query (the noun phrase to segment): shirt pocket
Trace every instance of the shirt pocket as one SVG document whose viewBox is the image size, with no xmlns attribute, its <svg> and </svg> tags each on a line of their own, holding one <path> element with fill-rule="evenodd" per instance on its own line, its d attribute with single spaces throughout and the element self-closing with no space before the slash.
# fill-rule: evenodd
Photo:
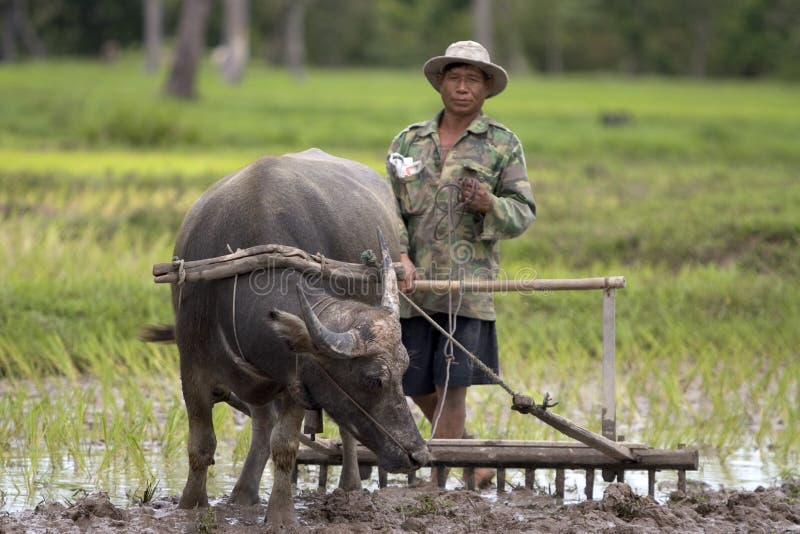
<svg viewBox="0 0 800 534">
<path fill-rule="evenodd" d="M 464 177 L 469 178 L 473 177 L 477 179 L 488 186 L 490 192 L 495 193 L 496 191 L 500 173 L 489 167 L 485 166 L 478 162 L 470 160 L 465 160 L 462 164 Z"/>
<path fill-rule="evenodd" d="M 427 176 L 426 170 L 424 168 L 420 173 L 406 177 L 396 177 L 400 184 L 400 200 L 402 212 L 407 215 L 414 216 L 423 214 L 432 204 L 432 196 L 430 182 Z"/>
</svg>

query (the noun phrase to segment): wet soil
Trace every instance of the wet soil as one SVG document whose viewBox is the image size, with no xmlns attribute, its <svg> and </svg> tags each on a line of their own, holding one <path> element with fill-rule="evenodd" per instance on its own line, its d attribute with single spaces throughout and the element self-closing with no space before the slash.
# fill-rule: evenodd
<svg viewBox="0 0 800 534">
<path fill-rule="evenodd" d="M 553 498 L 522 489 L 503 493 L 493 498 L 465 490 L 442 490 L 430 487 L 391 487 L 371 492 L 301 492 L 295 499 L 299 525 L 292 532 L 398 532 L 439 533 L 443 532 L 566 533 L 598 532 L 627 534 L 672 532 L 695 533 L 749 533 L 800 532 L 800 480 L 792 480 L 779 486 L 748 491 L 710 490 L 700 487 L 684 492 L 674 492 L 666 504 L 659 504 L 650 497 L 635 495 L 627 484 L 610 484 L 601 499 L 560 506 Z M 0 533 L 92 532 L 141 533 L 242 533 L 270 531 L 269 525 L 264 523 L 265 503 L 250 508 L 221 504 L 205 509 L 179 510 L 176 498 L 159 499 L 145 504 L 123 507 L 114 506 L 105 493 L 95 493 L 68 504 L 53 503 L 41 504 L 34 510 L 15 513 L 0 513 Z"/>
</svg>

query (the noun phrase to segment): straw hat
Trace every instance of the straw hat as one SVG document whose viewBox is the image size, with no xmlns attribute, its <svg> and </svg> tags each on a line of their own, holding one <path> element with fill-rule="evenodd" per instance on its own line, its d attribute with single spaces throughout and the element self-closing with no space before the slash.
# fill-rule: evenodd
<svg viewBox="0 0 800 534">
<path fill-rule="evenodd" d="M 440 80 L 437 79 L 447 65 L 453 63 L 464 63 L 477 66 L 488 76 L 494 79 L 493 87 L 487 97 L 495 96 L 504 90 L 508 81 L 508 75 L 502 67 L 491 62 L 489 53 L 480 43 L 470 40 L 456 42 L 449 45 L 443 56 L 437 56 L 430 59 L 425 63 L 423 70 L 426 77 L 433 87 L 440 92 Z"/>
</svg>

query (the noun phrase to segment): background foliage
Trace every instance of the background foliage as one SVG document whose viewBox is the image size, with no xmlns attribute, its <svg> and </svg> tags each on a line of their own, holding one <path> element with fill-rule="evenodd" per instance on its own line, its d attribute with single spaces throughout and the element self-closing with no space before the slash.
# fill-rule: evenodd
<svg viewBox="0 0 800 534">
<path fill-rule="evenodd" d="M 494 56 L 517 73 L 530 69 L 547 72 L 617 70 L 634 73 L 684 74 L 722 76 L 800 76 L 800 2 L 787 0 L 493 0 Z M 306 57 L 310 66 L 413 66 L 442 51 L 448 43 L 471 34 L 471 2 L 467 0 L 310 0 L 306 16 Z M 51 55 L 98 55 L 109 40 L 128 50 L 141 47 L 142 1 L 104 2 L 93 0 L 28 0 L 32 24 L 41 35 Z M 274 64 L 281 61 L 283 30 L 289 0 L 251 1 L 250 30 L 254 56 Z M 180 0 L 164 0 L 166 35 L 174 35 L 180 6 Z M 222 10 L 218 2 L 212 4 L 209 45 L 221 42 Z"/>
</svg>

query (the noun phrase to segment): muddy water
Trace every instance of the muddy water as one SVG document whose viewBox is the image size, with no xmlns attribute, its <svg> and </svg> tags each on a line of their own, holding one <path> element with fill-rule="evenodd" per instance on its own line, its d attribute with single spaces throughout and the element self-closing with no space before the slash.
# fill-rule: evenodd
<svg viewBox="0 0 800 534">
<path fill-rule="evenodd" d="M 68 459 L 53 463 L 47 458 L 40 459 L 35 469 L 28 459 L 5 456 L 0 469 L 0 511 L 14 512 L 32 508 L 43 501 L 68 503 L 89 493 L 106 491 L 115 505 L 128 505 L 143 494 L 148 482 L 159 481 L 155 493 L 157 497 L 179 495 L 184 484 L 187 470 L 184 456 L 166 460 L 158 450 L 149 450 L 146 455 L 148 473 L 141 473 L 126 465 L 101 466 L 101 455 L 87 457 L 83 466 L 78 466 Z M 756 450 L 740 450 L 727 458 L 724 464 L 718 460 L 701 456 L 701 465 L 699 471 L 687 473 L 687 482 L 707 485 L 711 490 L 724 488 L 752 490 L 759 486 L 772 486 L 779 480 L 779 468 Z M 235 465 L 225 460 L 233 457 L 232 443 L 221 442 L 218 447 L 215 466 L 210 469 L 208 488 L 210 497 L 221 499 L 229 494 L 235 483 L 241 464 Z M 567 471 L 565 502 L 576 502 L 584 500 L 585 480 L 583 471 Z M 673 470 L 657 473 L 656 499 L 663 503 L 676 487 L 677 475 Z M 298 490 L 313 490 L 317 488 L 318 468 L 314 466 L 302 466 L 298 480 Z M 647 472 L 626 472 L 626 481 L 639 496 L 647 493 Z M 536 486 L 543 492 L 554 492 L 554 472 L 550 470 L 536 470 Z M 524 472 L 520 470 L 508 470 L 506 475 L 508 487 L 524 486 Z M 606 485 L 597 471 L 594 489 L 595 498 L 601 498 Z M 269 465 L 262 481 L 262 497 L 267 495 L 271 488 L 271 478 Z M 456 489 L 462 487 L 461 479 L 457 478 L 458 470 L 454 470 L 447 483 L 447 488 Z M 329 468 L 328 490 L 334 489 L 338 479 L 338 468 Z M 389 475 L 389 485 L 401 485 L 407 483 L 404 475 Z M 369 490 L 377 489 L 377 470 L 373 470 L 374 478 L 364 484 Z M 483 494 L 486 499 L 496 498 L 496 492 L 488 491 Z M 428 478 L 428 470 L 424 469 L 418 473 L 421 478 Z"/>
</svg>

